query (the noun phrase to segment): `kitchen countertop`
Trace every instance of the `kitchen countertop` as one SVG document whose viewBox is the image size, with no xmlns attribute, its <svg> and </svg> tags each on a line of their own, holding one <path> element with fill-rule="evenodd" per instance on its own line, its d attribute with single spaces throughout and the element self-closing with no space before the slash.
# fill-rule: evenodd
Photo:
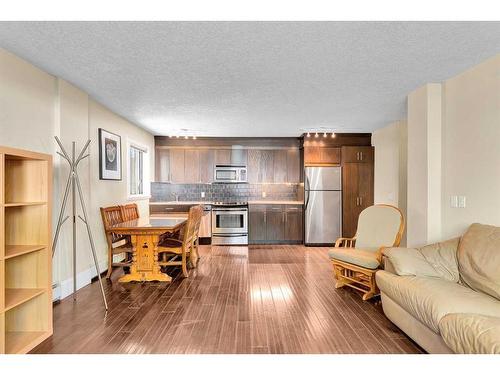
<svg viewBox="0 0 500 375">
<path fill-rule="evenodd" d="M 248 201 L 248 205 L 257 204 L 272 204 L 293 205 L 303 205 L 304 201 L 286 200 L 288 201 L 272 200 L 255 200 L 253 201 Z M 150 202 L 149 205 L 186 205 L 207 204 L 214 204 L 210 201 L 160 201 L 158 202 Z"/>
</svg>

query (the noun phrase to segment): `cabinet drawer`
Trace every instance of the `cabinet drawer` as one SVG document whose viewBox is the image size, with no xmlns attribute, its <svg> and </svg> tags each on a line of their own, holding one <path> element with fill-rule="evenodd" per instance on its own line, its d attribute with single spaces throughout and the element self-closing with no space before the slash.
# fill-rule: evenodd
<svg viewBox="0 0 500 375">
<path fill-rule="evenodd" d="M 190 208 L 193 206 L 191 205 L 172 205 L 164 204 L 166 205 L 161 204 L 163 205 L 150 205 L 150 214 L 159 214 L 180 213 L 188 213 Z"/>
</svg>

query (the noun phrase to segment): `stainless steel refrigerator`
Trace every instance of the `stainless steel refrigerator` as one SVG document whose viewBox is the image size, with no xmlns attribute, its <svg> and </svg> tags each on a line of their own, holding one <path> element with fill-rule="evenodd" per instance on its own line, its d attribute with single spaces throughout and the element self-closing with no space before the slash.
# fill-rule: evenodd
<svg viewBox="0 0 500 375">
<path fill-rule="evenodd" d="M 342 190 L 341 167 L 305 167 L 305 245 L 332 245 L 342 233 Z"/>
</svg>

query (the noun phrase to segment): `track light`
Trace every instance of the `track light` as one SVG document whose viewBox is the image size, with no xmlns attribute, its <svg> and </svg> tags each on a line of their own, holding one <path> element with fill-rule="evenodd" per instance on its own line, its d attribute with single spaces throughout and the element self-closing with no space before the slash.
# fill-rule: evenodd
<svg viewBox="0 0 500 375">
<path fill-rule="evenodd" d="M 188 139 L 188 138 L 187 134 L 184 138 L 184 139 Z"/>
<path fill-rule="evenodd" d="M 333 138 L 335 138 L 336 134 L 335 136 L 335 133 L 332 133 L 331 136 Z"/>
<path fill-rule="evenodd" d="M 319 135 L 316 131 L 315 136 L 316 139 L 317 137 L 318 139 Z"/>
<path fill-rule="evenodd" d="M 327 133 L 325 132 L 324 131 L 323 137 L 326 138 L 327 137 Z"/>
<path fill-rule="evenodd" d="M 310 133 L 308 131 L 307 133 L 307 137 L 309 138 L 310 137 Z"/>
<path fill-rule="evenodd" d="M 179 135 L 174 136 L 177 138 L 179 138 Z"/>
<path fill-rule="evenodd" d="M 196 136 L 193 135 L 192 139 L 195 140 L 196 140 Z"/>
</svg>

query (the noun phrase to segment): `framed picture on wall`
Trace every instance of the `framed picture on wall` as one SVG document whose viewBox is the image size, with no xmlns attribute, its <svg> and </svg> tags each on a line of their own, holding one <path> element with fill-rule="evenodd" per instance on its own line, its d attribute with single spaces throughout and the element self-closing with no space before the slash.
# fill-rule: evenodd
<svg viewBox="0 0 500 375">
<path fill-rule="evenodd" d="M 99 162 L 100 180 L 122 180 L 121 163 L 121 137 L 113 133 L 107 131 L 101 128 L 98 129 L 99 143 Z"/>
</svg>

